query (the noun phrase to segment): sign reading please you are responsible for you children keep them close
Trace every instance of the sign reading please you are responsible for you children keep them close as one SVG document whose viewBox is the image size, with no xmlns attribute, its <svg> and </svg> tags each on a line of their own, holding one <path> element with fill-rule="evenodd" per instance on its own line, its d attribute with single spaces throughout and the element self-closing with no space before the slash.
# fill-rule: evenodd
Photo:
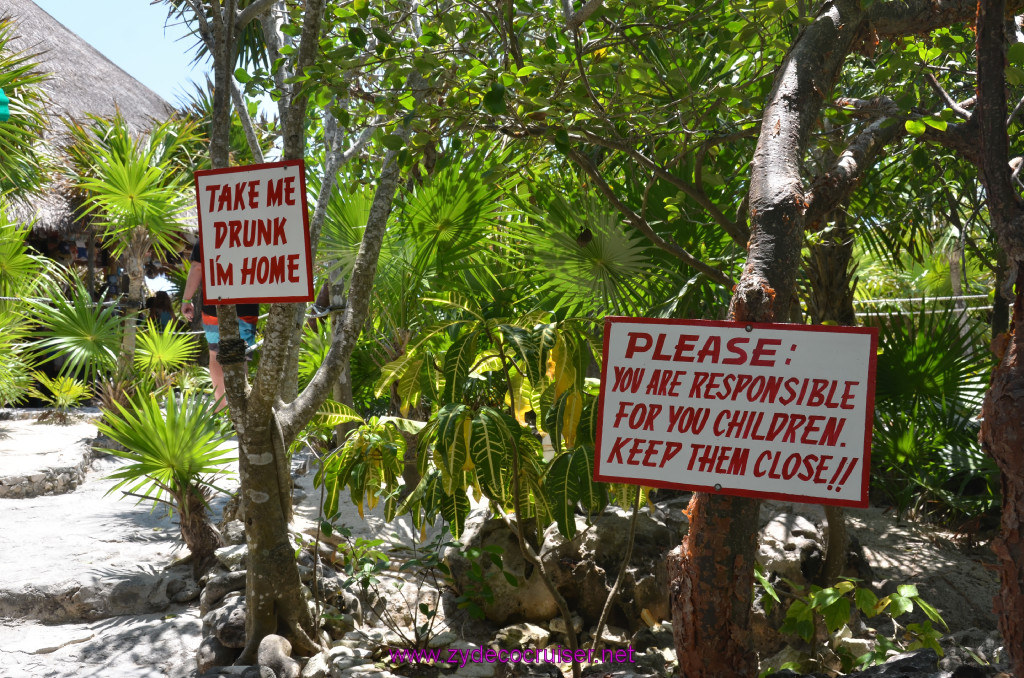
<svg viewBox="0 0 1024 678">
<path fill-rule="evenodd" d="M 210 304 L 253 302 L 299 302 L 313 300 L 312 262 L 310 256 L 304 165 L 300 160 L 195 172 L 195 177 L 205 301 Z"/>
<path fill-rule="evenodd" d="M 595 480 L 846 506 L 867 506 L 877 338 L 876 329 L 775 324 L 623 318 L 608 318 L 605 324 L 603 373 L 595 466 Z"/>
</svg>

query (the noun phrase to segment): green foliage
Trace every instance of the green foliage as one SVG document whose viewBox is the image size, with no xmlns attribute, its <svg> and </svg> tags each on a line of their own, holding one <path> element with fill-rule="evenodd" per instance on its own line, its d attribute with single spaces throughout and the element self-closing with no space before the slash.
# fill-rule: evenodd
<svg viewBox="0 0 1024 678">
<path fill-rule="evenodd" d="M 45 180 L 48 163 L 39 141 L 43 136 L 46 125 L 44 114 L 46 103 L 45 95 L 40 85 L 48 78 L 37 64 L 38 55 L 12 50 L 12 44 L 16 37 L 15 17 L 0 17 L 0 88 L 10 95 L 10 119 L 0 123 L 0 148 L 4 148 L 0 160 L 0 196 L 11 195 L 22 198 L 38 191 Z M 0 213 L 5 212 L 4 206 L 0 203 Z"/>
<path fill-rule="evenodd" d="M 876 413 L 872 454 L 873 482 L 886 493 L 900 511 L 912 510 L 953 521 L 962 521 L 996 509 L 999 495 L 998 474 L 994 462 L 981 451 L 978 441 L 978 423 L 975 418 L 981 403 L 992 359 L 984 342 L 985 329 L 976 318 L 960 315 L 955 309 L 927 305 L 914 314 L 880 314 L 869 319 L 880 328 L 876 386 Z"/>
<path fill-rule="evenodd" d="M 862 668 L 882 663 L 886 660 L 888 650 L 906 651 L 925 647 L 934 648 L 941 658 L 943 652 L 937 641 L 943 634 L 932 627 L 932 623 L 939 624 L 948 632 L 948 627 L 937 610 L 920 596 L 916 586 L 908 584 L 898 586 L 896 592 L 879 599 L 871 589 L 858 586 L 852 580 L 842 580 L 833 586 L 825 588 L 812 585 L 805 589 L 785 579 L 791 591 L 789 605 L 779 631 L 784 635 L 795 636 L 812 647 L 809 658 L 812 666 L 832 651 L 819 643 L 838 638 L 839 632 L 850 623 L 852 612 L 870 619 L 882 613 L 888 617 L 895 630 L 891 639 L 876 631 L 874 650 L 859 657 L 853 657 L 843 650 L 837 652 L 846 673 L 856 666 Z M 754 576 L 767 596 L 777 604 L 781 602 L 779 594 L 759 568 Z M 903 629 L 896 620 L 914 610 L 916 605 L 929 620 L 922 623 L 910 623 Z M 801 664 L 788 668 L 809 669 Z"/>
<path fill-rule="evenodd" d="M 199 350 L 198 343 L 194 336 L 176 331 L 171 322 L 161 330 L 153 321 L 147 321 L 145 328 L 137 336 L 135 363 L 136 368 L 144 373 L 165 377 L 181 369 L 195 359 Z"/>
<path fill-rule="evenodd" d="M 112 306 L 102 306 L 93 302 L 83 283 L 76 278 L 69 277 L 67 283 L 70 288 L 70 298 L 65 298 L 59 288 L 51 289 L 49 301 L 30 301 L 34 318 L 42 327 L 36 334 L 42 339 L 36 346 L 39 351 L 52 352 L 55 356 L 64 360 L 61 373 L 89 380 L 108 373 L 115 367 L 121 335 L 121 324 Z"/>
<path fill-rule="evenodd" d="M 91 390 L 83 381 L 66 376 L 58 376 L 52 379 L 42 372 L 35 372 L 33 375 L 36 381 L 46 389 L 46 392 L 33 385 L 29 390 L 29 394 L 40 399 L 54 410 L 45 414 L 39 419 L 53 419 L 60 423 L 66 423 L 70 421 L 69 411 L 91 397 Z"/>
<path fill-rule="evenodd" d="M 108 477 L 119 480 L 108 492 L 123 489 L 140 498 L 166 503 L 184 515 L 194 507 L 197 500 L 205 506 L 205 491 L 217 489 L 214 483 L 216 477 L 228 473 L 229 465 L 236 460 L 232 450 L 224 445 L 231 432 L 226 420 L 216 414 L 215 405 L 208 396 L 192 392 L 177 395 L 171 390 L 164 403 L 151 394 L 138 394 L 127 408 L 115 402 L 115 411 L 107 411 L 98 425 L 99 431 L 127 449 L 103 450 L 129 462 Z"/>
</svg>

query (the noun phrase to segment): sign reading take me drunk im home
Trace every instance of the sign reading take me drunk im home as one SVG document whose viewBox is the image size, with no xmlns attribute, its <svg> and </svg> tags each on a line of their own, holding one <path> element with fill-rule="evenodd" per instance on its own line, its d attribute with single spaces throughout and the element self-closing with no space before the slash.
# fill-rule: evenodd
<svg viewBox="0 0 1024 678">
<path fill-rule="evenodd" d="M 313 300 L 313 281 L 309 239 L 304 164 L 300 159 L 255 165 L 195 172 L 195 181 L 203 273 L 204 297 L 209 304 L 253 302 L 300 302 Z"/>
<path fill-rule="evenodd" d="M 625 318 L 605 319 L 604 354 L 594 480 L 856 507 L 867 506 L 877 340 L 877 329 L 776 324 Z"/>
</svg>

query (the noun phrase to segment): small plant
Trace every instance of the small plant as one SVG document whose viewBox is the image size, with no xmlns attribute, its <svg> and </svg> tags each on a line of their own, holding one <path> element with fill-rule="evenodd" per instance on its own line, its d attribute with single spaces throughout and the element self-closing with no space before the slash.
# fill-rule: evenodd
<svg viewBox="0 0 1024 678">
<path fill-rule="evenodd" d="M 165 414 L 158 399 L 151 394 L 139 394 L 130 402 L 131 410 L 114 401 L 115 411 L 107 411 L 98 426 L 101 432 L 123 446 L 125 450 L 103 450 L 130 462 L 108 477 L 119 481 L 109 492 L 127 488 L 124 494 L 166 505 L 169 510 L 179 514 L 181 535 L 193 558 L 193 572 L 199 574 L 212 562 L 214 551 L 221 546 L 220 536 L 209 521 L 208 498 L 213 491 L 221 491 L 213 484 L 217 477 L 228 472 L 228 464 L 235 462 L 234 451 L 223 446 L 230 433 L 227 421 L 216 413 L 214 403 L 208 396 L 190 392 L 177 396 L 171 391 L 167 397 Z"/>
<path fill-rule="evenodd" d="M 825 664 L 827 659 L 837 660 L 844 673 L 856 668 L 864 668 L 885 662 L 889 650 L 908 651 L 924 647 L 934 649 L 941 658 L 943 652 L 938 642 L 943 633 L 931 626 L 933 622 L 949 630 L 937 609 L 922 598 L 914 584 L 898 585 L 897 591 L 880 599 L 870 589 L 857 586 L 853 580 L 843 580 L 828 589 L 812 585 L 805 589 L 785 579 L 794 592 L 785 595 L 792 598 L 779 633 L 795 635 L 811 647 L 807 661 L 817 668 Z M 891 638 L 876 631 L 874 649 L 856 658 L 843 646 L 833 652 L 829 647 L 848 623 L 855 612 L 871 618 L 882 613 L 889 617 L 894 629 Z M 754 576 L 767 595 L 766 602 L 781 604 L 780 594 L 758 567 Z M 902 626 L 895 619 L 914 610 L 916 604 L 929 620 Z M 776 669 L 787 668 L 803 670 L 807 667 L 789 664 L 764 671 L 763 676 Z"/>
<path fill-rule="evenodd" d="M 170 323 L 162 331 L 153 321 L 147 321 L 145 329 L 138 334 L 134 360 L 136 368 L 146 374 L 152 374 L 156 379 L 166 381 L 171 373 L 178 371 L 194 360 L 199 351 L 198 343 L 193 336 L 175 331 Z"/>
<path fill-rule="evenodd" d="M 31 387 L 29 391 L 31 395 L 40 399 L 53 409 L 38 416 L 40 422 L 50 420 L 60 424 L 69 424 L 71 419 L 70 410 L 78 406 L 92 395 L 88 386 L 82 381 L 66 376 L 58 376 L 52 379 L 41 372 L 35 372 L 34 376 L 38 383 L 45 387 L 47 392 L 43 391 L 35 386 Z"/>
</svg>

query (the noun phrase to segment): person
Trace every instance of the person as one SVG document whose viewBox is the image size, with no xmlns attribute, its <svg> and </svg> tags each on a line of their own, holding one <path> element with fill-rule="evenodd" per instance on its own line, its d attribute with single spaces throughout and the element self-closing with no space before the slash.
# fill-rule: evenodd
<svg viewBox="0 0 1024 678">
<path fill-rule="evenodd" d="M 160 290 L 146 302 L 150 312 L 150 319 L 156 326 L 159 330 L 163 331 L 173 320 L 173 311 L 170 298 L 167 292 Z"/>
<path fill-rule="evenodd" d="M 209 348 L 209 370 L 214 389 L 214 395 L 218 402 L 217 406 L 219 410 L 226 406 L 223 369 L 217 359 L 220 341 L 218 326 L 217 309 L 215 305 L 208 304 L 204 297 L 201 313 L 203 327 Z M 200 246 L 198 240 L 194 245 L 190 259 L 192 263 L 186 281 L 181 309 L 184 317 L 190 321 L 194 318 L 195 310 L 191 300 L 202 283 L 203 275 Z M 236 304 L 240 339 L 245 341 L 247 346 L 254 346 L 256 324 L 259 312 L 259 304 Z"/>
</svg>

